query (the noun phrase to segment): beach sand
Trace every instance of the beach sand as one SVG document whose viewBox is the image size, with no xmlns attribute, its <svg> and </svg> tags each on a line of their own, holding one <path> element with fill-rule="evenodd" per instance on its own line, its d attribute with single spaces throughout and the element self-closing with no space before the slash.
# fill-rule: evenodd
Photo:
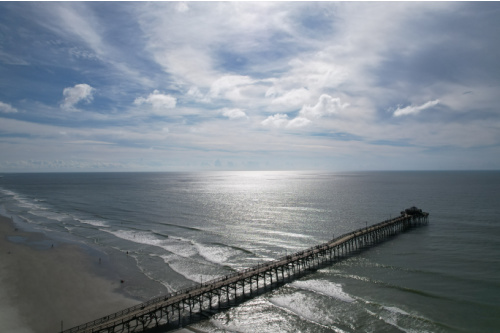
<svg viewBox="0 0 500 333">
<path fill-rule="evenodd" d="M 42 234 L 22 231 L 17 229 L 10 219 L 0 216 L 0 331 L 25 333 L 38 332 L 59 332 L 62 326 L 66 329 L 94 320 L 139 303 L 140 302 L 126 297 L 119 292 L 123 286 L 119 279 L 111 279 L 112 274 L 102 274 L 106 269 L 100 259 L 85 252 L 82 247 L 76 244 L 67 244 L 59 242 L 53 242 Z"/>
</svg>

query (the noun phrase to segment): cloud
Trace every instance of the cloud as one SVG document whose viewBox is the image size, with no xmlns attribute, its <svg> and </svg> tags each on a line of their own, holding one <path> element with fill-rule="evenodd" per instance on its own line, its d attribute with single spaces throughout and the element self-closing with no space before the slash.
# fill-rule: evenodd
<svg viewBox="0 0 500 333">
<path fill-rule="evenodd" d="M 288 129 L 298 128 L 306 126 L 311 122 L 309 119 L 301 117 L 297 117 L 289 121 L 288 115 L 284 114 L 278 114 L 280 113 L 270 116 L 260 123 L 264 126 L 279 128 L 290 128 Z"/>
<path fill-rule="evenodd" d="M 163 68 L 165 72 L 172 76 L 177 86 L 191 85 L 198 85 L 204 87 L 209 86 L 216 76 L 213 69 L 213 60 L 210 55 L 204 50 L 199 50 L 191 45 L 180 45 L 170 49 L 166 48 L 167 42 L 160 41 L 151 42 L 149 47 L 152 51 L 156 62 Z M 171 28 L 169 27 L 164 30 L 170 31 Z M 192 39 L 187 36 L 183 38 Z M 161 32 L 162 36 L 165 33 Z"/>
<path fill-rule="evenodd" d="M 123 149 L 125 155 L 154 147 L 170 158 L 168 152 L 190 149 L 184 158 L 192 163 L 205 153 L 211 164 L 217 157 L 211 154 L 230 151 L 235 156 L 262 162 L 271 152 L 296 150 L 295 158 L 331 156 L 332 147 L 358 152 L 362 163 L 366 156 L 388 149 L 400 151 L 415 149 L 428 152 L 433 147 L 482 147 L 499 147 L 498 71 L 498 48 L 495 43 L 499 26 L 495 11 L 469 4 L 447 3 L 398 3 L 390 6 L 380 3 L 303 3 L 287 2 L 243 3 L 164 2 L 140 3 L 135 6 L 83 2 L 40 5 L 0 5 L 10 11 L 2 28 L 9 40 L 0 53 L 0 61 L 18 65 L 16 55 L 29 67 L 11 66 L 13 75 L 3 78 L 4 96 L 16 96 L 0 103 L 1 126 L 11 138 L 13 156 L 19 154 L 18 142 L 26 142 L 26 155 L 38 150 L 28 146 L 45 144 L 60 155 L 59 142 L 116 142 L 113 146 L 102 145 L 101 149 Z M 420 122 L 417 117 L 403 128 L 400 123 L 404 116 L 416 115 L 429 108 L 444 112 L 428 112 L 433 121 Z M 14 117 L 15 105 L 23 115 L 23 131 L 15 131 L 4 121 Z M 72 84 L 86 82 L 99 89 L 78 85 L 67 88 L 62 98 L 61 74 Z M 62 109 L 83 109 L 90 101 L 97 112 L 60 113 Z M 32 127 L 36 123 L 61 125 L 35 133 Z M 53 132 L 66 133 L 63 141 Z"/>
<path fill-rule="evenodd" d="M 68 110 L 73 110 L 75 105 L 82 101 L 83 101 L 88 103 L 92 101 L 93 97 L 94 88 L 87 84 L 77 84 L 73 87 L 64 88 L 63 93 L 64 99 L 61 105 L 62 108 Z"/>
<path fill-rule="evenodd" d="M 312 122 L 308 119 L 303 117 L 296 117 L 289 122 L 286 127 L 289 128 L 298 128 L 306 126 Z"/>
<path fill-rule="evenodd" d="M 346 108 L 350 104 L 346 103 L 342 104 L 339 98 L 335 98 L 331 96 L 326 94 L 322 94 L 319 99 L 317 104 L 313 106 L 305 106 L 300 110 L 300 115 L 309 118 L 322 118 L 320 117 L 336 114 L 341 110 Z"/>
<path fill-rule="evenodd" d="M 69 144 L 87 145 L 114 145 L 115 143 L 101 141 L 91 140 L 78 140 L 74 141 L 69 141 L 64 143 Z"/>
<path fill-rule="evenodd" d="M 18 110 L 10 105 L 11 104 L 4 103 L 0 101 L 0 112 L 5 113 L 14 113 L 18 112 Z"/>
<path fill-rule="evenodd" d="M 288 115 L 284 114 L 276 114 L 272 116 L 270 116 L 260 123 L 264 126 L 269 126 L 278 128 L 283 127 L 284 127 L 288 124 L 289 120 L 288 119 Z"/>
<path fill-rule="evenodd" d="M 339 60 L 327 50 L 328 51 L 319 51 L 303 56 L 299 56 L 289 61 L 285 70 L 277 76 L 269 80 L 273 85 L 266 91 L 266 97 L 270 97 L 274 98 L 271 104 L 293 107 L 299 107 L 310 101 L 311 99 L 333 90 L 338 90 L 339 86 L 347 82 L 349 78 L 347 67 L 336 64 Z"/>
<path fill-rule="evenodd" d="M 181 2 L 177 4 L 176 9 L 179 13 L 183 13 L 189 11 L 189 7 L 187 3 L 183 2 Z"/>
<path fill-rule="evenodd" d="M 115 96 L 123 96 L 124 90 L 158 86 L 154 81 L 155 76 L 147 72 L 141 57 L 146 53 L 137 44 L 140 39 L 140 32 L 132 28 L 135 19 L 133 11 L 129 11 L 120 6 L 108 6 L 103 3 L 97 5 L 83 2 L 55 2 L 48 6 L 33 6 L 29 8 L 22 8 L 23 12 L 31 13 L 30 18 L 43 33 L 35 32 L 35 39 L 31 42 L 33 50 L 32 54 L 39 53 L 29 62 L 40 63 L 42 59 L 57 67 L 62 66 L 72 66 L 77 63 L 81 66 L 83 62 L 89 61 L 88 64 L 100 64 L 100 67 L 84 66 L 87 77 L 93 76 L 94 82 L 99 78 L 107 78 L 103 81 L 120 81 L 119 85 L 111 85 L 105 89 L 108 99 L 112 99 L 117 86 L 121 89 Z M 103 19 L 102 13 L 105 13 L 107 19 Z M 48 40 L 40 36 L 50 36 Z M 122 33 L 126 33 L 126 37 L 122 38 Z M 77 71 L 82 70 L 80 66 Z"/>
<path fill-rule="evenodd" d="M 153 109 L 157 110 L 170 109 L 175 108 L 177 102 L 176 98 L 169 95 L 163 94 L 158 91 L 159 90 L 155 90 L 145 98 L 143 97 L 136 98 L 133 103 L 137 105 L 148 104 L 152 105 Z"/>
<path fill-rule="evenodd" d="M 241 89 L 245 87 L 254 83 L 254 80 L 247 76 L 231 75 L 221 77 L 212 83 L 209 95 L 213 98 L 224 98 L 230 100 L 240 100 L 242 97 L 241 93 Z"/>
<path fill-rule="evenodd" d="M 186 96 L 188 96 L 196 100 L 202 100 L 205 98 L 201 91 L 200 91 L 198 87 L 194 86 L 192 86 L 186 94 Z"/>
<path fill-rule="evenodd" d="M 257 61 L 262 60 L 271 65 L 277 55 L 285 52 L 279 51 L 281 42 L 290 44 L 288 32 L 293 21 L 288 15 L 290 7 L 297 7 L 297 5 L 282 5 L 275 3 L 248 3 L 240 2 L 202 3 L 189 3 L 189 11 L 179 12 L 180 5 L 166 2 L 155 2 L 137 7 L 138 15 L 138 22 L 146 37 L 146 47 L 148 52 L 178 86 L 197 85 L 203 90 L 210 87 L 212 83 L 223 75 L 230 73 L 242 73 L 233 67 L 226 70 L 227 66 L 232 67 L 238 58 L 250 60 L 249 66 L 260 65 Z M 167 19 L 165 19 L 165 13 L 172 13 Z"/>
<path fill-rule="evenodd" d="M 438 100 L 432 100 L 434 101 L 430 101 L 418 106 L 411 105 L 404 108 L 403 109 L 399 108 L 394 111 L 393 116 L 397 117 L 402 116 L 411 115 L 415 115 L 419 113 L 423 110 L 433 107 L 440 103 L 440 101 Z"/>
<path fill-rule="evenodd" d="M 56 5 L 52 6 L 51 11 L 55 18 L 50 21 L 45 23 L 45 24 L 55 30 L 63 28 L 63 30 L 56 32 L 61 33 L 72 34 L 79 37 L 83 41 L 98 54 L 100 55 L 104 54 L 105 44 L 102 40 L 101 36 L 96 28 L 97 23 L 91 10 L 88 9 L 84 4 L 74 3 L 61 3 Z"/>
<path fill-rule="evenodd" d="M 240 109 L 231 109 L 225 108 L 221 110 L 222 115 L 232 120 L 239 119 L 247 119 L 248 117 L 244 111 Z"/>
<path fill-rule="evenodd" d="M 311 90 L 320 90 L 326 88 L 336 88 L 348 79 L 348 71 L 344 66 L 338 65 L 332 55 L 324 51 L 320 51 L 312 56 L 312 59 L 303 60 L 298 58 L 294 59 L 289 62 L 291 68 L 289 75 L 286 79 L 295 83 L 304 84 Z"/>
<path fill-rule="evenodd" d="M 272 104 L 277 105 L 282 105 L 287 107 L 291 107 L 302 106 L 310 97 L 310 91 L 304 88 L 300 88 L 298 89 L 293 89 L 285 93 L 281 96 L 276 98 L 272 101 Z M 266 93 L 266 97 L 276 95 L 276 91 L 274 87 L 271 87 Z"/>
<path fill-rule="evenodd" d="M 29 63 L 21 58 L 19 55 L 12 55 L 5 52 L 2 51 L 4 50 L 0 50 L 0 60 L 3 64 L 14 65 L 20 65 L 24 66 L 29 65 Z"/>
</svg>

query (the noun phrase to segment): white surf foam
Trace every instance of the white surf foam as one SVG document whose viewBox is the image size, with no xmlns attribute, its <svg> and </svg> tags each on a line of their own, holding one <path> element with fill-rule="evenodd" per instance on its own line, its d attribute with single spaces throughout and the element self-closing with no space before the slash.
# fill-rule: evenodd
<svg viewBox="0 0 500 333">
<path fill-rule="evenodd" d="M 20 214 L 27 213 L 36 216 L 41 217 L 60 222 L 67 218 L 67 215 L 57 212 L 50 208 L 45 202 L 45 200 L 36 198 L 34 199 L 28 198 L 22 195 L 9 190 L 3 189 L 0 188 L 0 193 L 10 197 L 14 200 L 14 204 L 19 208 L 23 210 L 23 212 L 18 212 L 17 214 L 22 213 Z"/>
<path fill-rule="evenodd" d="M 75 219 L 78 221 L 82 223 L 98 227 L 108 227 L 108 224 L 101 220 L 82 219 Z"/>
<path fill-rule="evenodd" d="M 33 210 L 43 209 L 42 207 L 33 200 L 29 199 L 22 195 L 9 190 L 2 190 L 2 191 L 5 195 L 10 196 L 16 201 L 16 204 L 20 207 L 28 209 L 26 210 L 35 209 Z"/>
<path fill-rule="evenodd" d="M 198 250 L 199 254 L 208 261 L 218 264 L 222 264 L 223 265 L 228 264 L 228 259 L 239 252 L 229 247 L 225 247 L 216 245 L 205 245 L 198 243 L 194 244 Z"/>
<path fill-rule="evenodd" d="M 289 295 L 274 296 L 268 301 L 278 307 L 291 312 L 304 320 L 308 321 L 323 327 L 330 327 L 334 322 L 334 318 L 330 318 L 330 315 L 324 311 L 323 307 L 310 297 L 297 293 Z"/>
<path fill-rule="evenodd" d="M 315 292 L 316 293 L 331 297 L 338 299 L 342 301 L 351 303 L 357 300 L 348 294 L 343 291 L 342 285 L 328 281 L 324 280 L 306 280 L 304 281 L 296 281 L 289 285 L 296 288 Z"/>
<path fill-rule="evenodd" d="M 17 195 L 17 193 L 11 191 L 3 188 L 0 188 L 0 193 L 4 194 L 5 196 L 9 196 L 16 197 Z"/>
<path fill-rule="evenodd" d="M 45 209 L 40 205 L 27 199 L 20 197 L 22 196 L 18 196 L 13 198 L 17 201 L 17 205 L 20 207 L 24 208 L 29 211 L 35 211 Z"/>
<path fill-rule="evenodd" d="M 403 310 L 396 307 L 393 307 L 383 306 L 383 310 L 384 309 L 392 313 L 399 314 L 407 316 L 411 316 L 410 314 Z"/>
<path fill-rule="evenodd" d="M 39 209 L 35 210 L 31 210 L 27 213 L 29 213 L 35 216 L 41 217 L 59 222 L 61 222 L 69 217 L 67 215 L 51 211 L 47 208 L 43 207 L 39 207 Z"/>
<path fill-rule="evenodd" d="M 380 310 L 377 310 L 376 312 L 365 309 L 365 311 L 371 315 L 400 330 L 407 333 L 421 333 L 432 332 L 420 327 L 417 329 L 405 327 L 401 325 L 401 320 L 408 320 L 406 319 L 421 321 L 421 323 L 427 319 L 417 316 L 413 315 L 397 307 L 393 306 L 386 306 L 378 305 L 369 301 L 364 302 L 368 304 L 373 304 L 379 307 Z M 414 322 L 414 326 L 416 327 Z"/>
<path fill-rule="evenodd" d="M 113 231 L 111 230 L 103 230 L 112 234 L 117 237 L 125 240 L 140 244 L 149 245 L 159 247 L 167 251 L 175 254 L 182 257 L 190 257 L 195 255 L 198 253 L 196 249 L 193 245 L 189 240 L 184 240 L 180 238 L 160 238 L 156 235 L 150 232 L 146 231 L 122 230 Z"/>
<path fill-rule="evenodd" d="M 186 260 L 186 258 L 180 258 L 174 255 L 163 255 L 159 256 L 169 265 L 169 267 L 173 270 L 187 279 L 197 283 L 207 282 L 220 277 L 219 275 L 205 274 L 200 274 L 200 263 L 193 260 Z"/>
</svg>

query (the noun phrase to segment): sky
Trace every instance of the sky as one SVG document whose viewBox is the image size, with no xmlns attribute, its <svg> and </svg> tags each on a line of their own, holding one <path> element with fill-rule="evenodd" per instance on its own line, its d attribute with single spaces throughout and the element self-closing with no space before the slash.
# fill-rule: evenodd
<svg viewBox="0 0 500 333">
<path fill-rule="evenodd" d="M 380 170 L 500 170 L 500 2 L 444 2 L 0 2 L 0 172 L 160 171 L 247 170 L 319 170 L 342 171 Z"/>
</svg>

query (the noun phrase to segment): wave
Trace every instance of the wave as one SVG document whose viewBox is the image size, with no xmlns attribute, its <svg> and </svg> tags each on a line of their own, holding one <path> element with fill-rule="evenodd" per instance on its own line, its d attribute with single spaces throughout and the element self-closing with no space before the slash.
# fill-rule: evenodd
<svg viewBox="0 0 500 333">
<path fill-rule="evenodd" d="M 312 324 L 320 326 L 320 327 L 330 329 L 335 322 L 335 318 L 324 310 L 325 308 L 305 295 L 294 293 L 296 294 L 275 296 L 269 299 L 269 302 L 273 305 L 286 311 L 292 313 L 298 317 Z M 335 331 L 344 332 L 337 327 L 335 327 Z"/>
<path fill-rule="evenodd" d="M 162 222 L 158 222 L 158 224 L 168 226 L 174 227 L 186 230 L 197 231 L 205 231 L 199 228 L 186 226 L 184 226 L 171 223 Z"/>
<path fill-rule="evenodd" d="M 238 254 L 239 253 L 230 247 L 215 245 L 206 245 L 198 243 L 195 243 L 196 248 L 197 248 L 200 255 L 204 258 L 209 261 L 220 265 L 227 264 L 229 258 Z"/>
<path fill-rule="evenodd" d="M 192 240 L 176 236 L 175 237 L 156 231 L 148 231 L 138 230 L 134 231 L 126 230 L 113 231 L 109 230 L 102 230 L 112 234 L 122 239 L 140 244 L 154 246 L 165 250 L 170 253 L 174 254 L 185 259 L 195 259 L 197 255 L 207 261 L 203 265 L 210 265 L 214 264 L 219 267 L 223 267 L 227 269 L 232 270 L 230 258 L 239 256 L 244 252 L 252 252 L 242 250 L 231 246 L 226 246 L 220 243 L 214 244 L 204 244 L 196 242 Z"/>
<path fill-rule="evenodd" d="M 68 214 L 61 213 L 53 211 L 46 207 L 44 207 L 37 210 L 29 210 L 28 213 L 32 215 L 59 222 L 66 220 L 70 217 Z"/>
<path fill-rule="evenodd" d="M 32 199 L 16 192 L 2 188 L 0 188 L 0 192 L 13 200 L 6 204 L 9 208 L 2 204 L 3 212 L 6 216 L 11 216 L 14 214 L 20 218 L 24 222 L 29 224 L 42 225 L 42 224 L 46 226 L 47 222 L 54 222 L 59 223 L 71 219 L 71 215 L 63 212 L 60 212 L 55 209 L 44 199 L 36 198 Z M 36 218 L 41 218 L 46 220 L 39 220 Z"/>
<path fill-rule="evenodd" d="M 17 193 L 7 189 L 0 187 L 0 194 L 2 194 L 7 197 L 11 197 L 15 199 L 15 200 L 19 200 L 20 197 L 21 199 L 21 195 Z"/>
<path fill-rule="evenodd" d="M 367 313 L 388 324 L 404 332 L 411 333 L 415 333 L 436 332 L 436 328 L 439 324 L 431 321 L 419 315 L 409 313 L 395 306 L 389 306 L 379 305 L 371 302 L 367 302 L 378 306 L 378 310 L 372 311 L 365 309 Z"/>
<path fill-rule="evenodd" d="M 97 227 L 109 227 L 109 225 L 105 222 L 101 220 L 87 219 L 81 219 L 75 218 L 75 220 L 77 220 L 79 222 Z"/>
<path fill-rule="evenodd" d="M 113 230 L 105 229 L 104 231 L 124 240 L 147 246 L 153 246 L 165 250 L 167 254 L 149 254 L 160 257 L 174 271 L 189 280 L 195 282 L 208 281 L 222 276 L 225 272 L 233 269 L 226 267 L 228 259 L 238 254 L 238 252 L 230 247 L 211 244 L 208 245 L 197 243 L 191 240 L 178 237 L 171 237 L 165 234 L 154 231 L 122 230 Z M 163 283 L 167 288 L 172 288 L 171 284 L 167 285 Z"/>
<path fill-rule="evenodd" d="M 199 253 L 199 248 L 193 241 L 177 237 L 173 237 L 157 232 L 133 230 L 113 230 L 105 229 L 103 231 L 113 235 L 120 239 L 141 245 L 148 246 L 152 246 L 167 251 L 162 254 L 160 252 L 152 253 L 150 250 L 149 256 L 161 258 L 169 267 L 174 272 L 188 280 L 198 283 L 202 281 L 208 281 L 219 277 L 223 274 L 210 274 L 205 271 L 220 271 L 221 267 L 214 268 L 214 263 L 207 261 L 203 261 L 204 256 L 198 257 Z M 139 259 L 134 252 L 130 252 L 130 256 L 136 259 L 136 264 L 145 275 L 149 278 L 160 283 L 170 291 L 176 290 L 175 286 L 183 288 L 188 287 L 181 281 L 177 278 L 173 281 L 160 279 L 151 271 L 151 267 L 141 264 Z M 123 245 L 116 248 L 118 250 L 123 250 Z"/>
<path fill-rule="evenodd" d="M 153 234 L 159 236 L 163 238 L 167 238 L 172 237 L 167 234 L 161 232 L 155 231 L 151 231 Z M 141 229 L 135 229 L 138 230 L 143 230 Z"/>
<path fill-rule="evenodd" d="M 146 231 L 118 230 L 115 231 L 111 230 L 102 230 L 119 238 L 139 244 L 153 246 L 161 248 L 169 252 L 185 258 L 195 256 L 198 252 L 191 241 L 179 238 L 169 237 L 168 238 L 155 236 L 152 232 Z"/>
<path fill-rule="evenodd" d="M 380 285 L 384 287 L 406 292 L 412 293 L 418 295 L 432 298 L 439 299 L 454 301 L 453 299 L 444 297 L 439 295 L 424 291 L 401 286 L 388 283 L 383 281 L 357 275 L 353 274 L 348 274 L 341 271 L 335 270 L 331 268 L 326 268 L 319 271 L 320 273 L 324 273 L 330 275 L 330 274 L 336 277 L 352 279 L 370 283 Z"/>
<path fill-rule="evenodd" d="M 151 271 L 145 266 L 141 264 L 140 257 L 132 253 L 128 255 L 130 256 L 129 257 L 133 258 L 137 266 L 141 272 L 143 274 L 148 278 L 151 280 L 156 282 L 162 285 L 166 288 L 169 293 L 174 292 L 175 290 L 171 283 L 166 282 L 164 279 L 160 279 Z M 116 249 L 119 250 L 121 249 Z"/>
<path fill-rule="evenodd" d="M 374 282 L 374 280 L 370 279 L 370 278 L 354 274 L 350 274 L 344 273 L 340 271 L 327 268 L 328 269 L 322 269 L 317 271 L 320 273 L 325 274 L 331 276 L 331 275 L 337 277 L 343 278 L 350 279 L 367 282 Z"/>
<path fill-rule="evenodd" d="M 164 261 L 172 270 L 186 278 L 186 279 L 197 283 L 206 282 L 220 277 L 224 274 L 201 274 L 200 266 L 207 265 L 196 260 L 183 258 L 181 260 L 179 257 L 170 255 L 161 255 L 161 257 Z"/>
<path fill-rule="evenodd" d="M 394 305 L 388 305 L 380 304 L 372 300 L 367 300 L 360 297 L 356 297 L 360 304 L 364 304 L 364 311 L 370 315 L 404 332 L 410 333 L 433 332 L 440 332 L 441 330 L 450 331 L 460 331 L 455 328 L 427 318 L 411 310 L 406 311 Z"/>
<path fill-rule="evenodd" d="M 381 321 L 401 331 L 409 333 L 426 332 L 439 332 L 444 328 L 451 328 L 444 325 L 426 318 L 418 314 L 407 311 L 394 305 L 385 305 L 347 294 L 339 284 L 324 280 L 300 280 L 289 285 L 300 290 L 307 290 L 321 295 L 325 295 L 342 301 L 347 303 L 349 307 L 336 306 L 338 307 L 325 306 L 325 301 L 304 294 L 296 293 L 285 295 L 275 296 L 270 299 L 271 303 L 281 308 L 287 309 L 300 317 L 312 322 L 330 326 L 340 322 L 351 330 L 355 331 L 361 329 L 356 324 L 358 316 L 362 316 L 358 311 L 363 311 L 367 313 L 377 321 Z M 366 325 L 370 326 L 370 323 L 366 321 Z"/>
<path fill-rule="evenodd" d="M 391 307 L 387 306 L 382 306 L 382 308 L 392 313 L 399 314 L 407 316 L 412 316 L 409 313 L 399 308 L 392 306 Z"/>
<path fill-rule="evenodd" d="M 325 280 L 300 280 L 294 282 L 289 285 L 294 288 L 301 289 L 311 291 L 315 293 L 327 296 L 346 302 L 351 303 L 357 300 L 348 294 L 343 291 L 342 285 Z"/>
<path fill-rule="evenodd" d="M 238 251 L 245 252 L 243 253 L 254 255 L 255 253 L 247 249 L 232 245 L 229 245 L 221 243 L 212 243 L 212 244 L 220 246 L 229 247 Z"/>
<path fill-rule="evenodd" d="M 36 203 L 37 202 L 41 202 L 43 201 L 32 200 L 18 193 L 2 188 L 0 188 L 0 193 L 4 194 L 7 197 L 11 197 L 15 202 L 18 207 L 21 207 L 26 209 L 27 210 L 39 210 L 44 209 L 41 205 Z"/>
</svg>

